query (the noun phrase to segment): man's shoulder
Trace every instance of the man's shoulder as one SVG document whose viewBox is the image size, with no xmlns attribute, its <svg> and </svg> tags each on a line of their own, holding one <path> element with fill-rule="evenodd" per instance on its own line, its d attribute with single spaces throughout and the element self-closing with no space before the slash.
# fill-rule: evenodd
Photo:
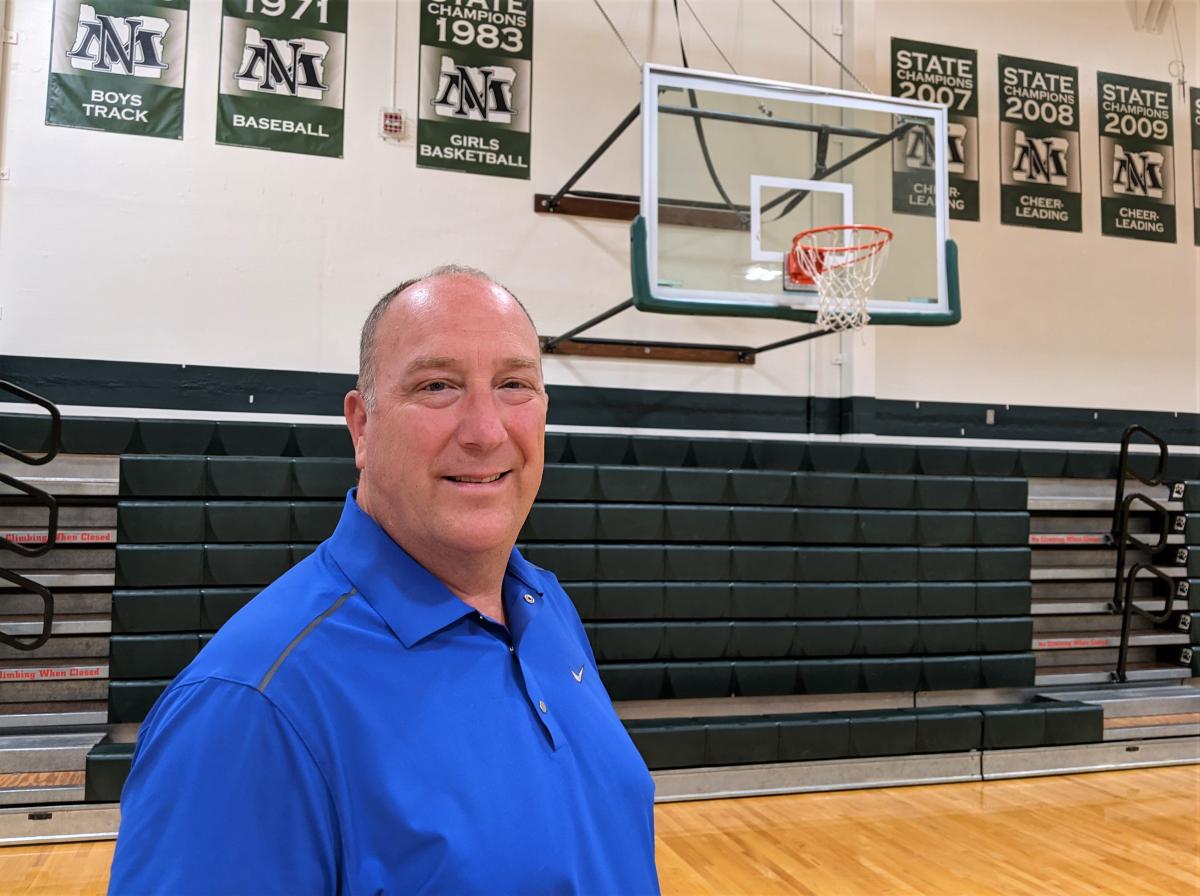
<svg viewBox="0 0 1200 896">
<path fill-rule="evenodd" d="M 268 586 L 226 622 L 190 665 L 175 679 L 174 688 L 210 679 L 217 679 L 264 689 L 296 644 L 317 629 L 321 621 L 353 594 L 353 586 L 322 549 L 316 551 Z"/>
</svg>

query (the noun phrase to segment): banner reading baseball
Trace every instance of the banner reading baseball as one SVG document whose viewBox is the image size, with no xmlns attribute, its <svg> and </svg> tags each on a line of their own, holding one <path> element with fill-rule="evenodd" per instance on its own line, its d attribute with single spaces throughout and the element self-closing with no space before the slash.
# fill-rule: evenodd
<svg viewBox="0 0 1200 896">
<path fill-rule="evenodd" d="M 421 8 L 420 37 L 419 104 L 417 131 L 417 166 L 529 180 L 533 17 L 532 0 L 425 0 Z"/>
<path fill-rule="evenodd" d="M 977 50 L 892 38 L 892 96 L 944 104 L 948 109 L 947 157 L 949 180 L 949 216 L 954 219 L 979 221 L 978 109 Z M 921 130 L 913 129 L 905 140 L 893 144 L 893 211 L 932 216 L 930 183 L 934 164 L 934 148 Z"/>
<path fill-rule="evenodd" d="M 1192 142 L 1192 175 L 1194 202 L 1194 244 L 1200 247 L 1200 88 L 1192 87 L 1190 91 L 1190 114 Z"/>
<path fill-rule="evenodd" d="M 56 0 L 46 111 L 46 124 L 148 136 L 178 139 L 182 138 L 189 0 Z"/>
<path fill-rule="evenodd" d="M 1006 224 L 1078 232 L 1082 230 L 1078 69 L 1074 67 L 1001 55 L 999 61 L 1000 119 L 1001 221 Z"/>
<path fill-rule="evenodd" d="M 348 0 L 223 0 L 222 36 L 216 135 L 217 143 L 340 158 L 343 151 L 344 121 L 343 117 Z"/>
<path fill-rule="evenodd" d="M 1168 83 L 1098 72 L 1102 233 L 1109 235 L 1153 241 L 1174 242 L 1176 238 L 1173 137 L 1172 86 Z"/>
</svg>

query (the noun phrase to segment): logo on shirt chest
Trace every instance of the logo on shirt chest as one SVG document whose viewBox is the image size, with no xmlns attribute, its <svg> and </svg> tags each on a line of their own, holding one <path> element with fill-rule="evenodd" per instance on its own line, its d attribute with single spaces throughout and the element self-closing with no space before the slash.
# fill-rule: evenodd
<svg viewBox="0 0 1200 896">
<path fill-rule="evenodd" d="M 573 669 L 571 673 L 576 683 L 581 683 L 583 679 L 584 670 L 584 666 L 582 664 L 577 671 Z"/>
</svg>

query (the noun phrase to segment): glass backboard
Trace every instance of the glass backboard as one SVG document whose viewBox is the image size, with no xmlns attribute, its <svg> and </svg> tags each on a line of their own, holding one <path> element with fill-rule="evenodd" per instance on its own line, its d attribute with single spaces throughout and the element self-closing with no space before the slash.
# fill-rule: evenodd
<svg viewBox="0 0 1200 896">
<path fill-rule="evenodd" d="M 643 71 L 643 181 L 640 216 L 633 228 L 634 301 L 643 311 L 773 317 L 812 321 L 817 308 L 816 287 L 787 278 L 785 258 L 797 233 L 816 227 L 853 224 L 884 226 L 894 233 L 887 262 L 874 286 L 868 306 L 873 324 L 955 324 L 959 319 L 956 254 L 948 233 L 947 113 L 937 104 L 646 64 Z"/>
</svg>

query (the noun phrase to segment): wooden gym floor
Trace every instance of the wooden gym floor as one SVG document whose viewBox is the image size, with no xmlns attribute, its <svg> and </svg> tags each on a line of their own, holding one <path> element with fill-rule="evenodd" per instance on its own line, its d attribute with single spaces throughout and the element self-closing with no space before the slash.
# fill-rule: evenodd
<svg viewBox="0 0 1200 896">
<path fill-rule="evenodd" d="M 656 807 L 659 870 L 664 894 L 818 894 L 822 896 L 901 894 L 940 896 L 1052 894 L 1188 894 L 1200 892 L 1200 765 L 1056 777 L 667 804 Z M 0 849 L 0 887 L 8 894 L 103 894 L 113 843 L 102 842 Z"/>
</svg>

